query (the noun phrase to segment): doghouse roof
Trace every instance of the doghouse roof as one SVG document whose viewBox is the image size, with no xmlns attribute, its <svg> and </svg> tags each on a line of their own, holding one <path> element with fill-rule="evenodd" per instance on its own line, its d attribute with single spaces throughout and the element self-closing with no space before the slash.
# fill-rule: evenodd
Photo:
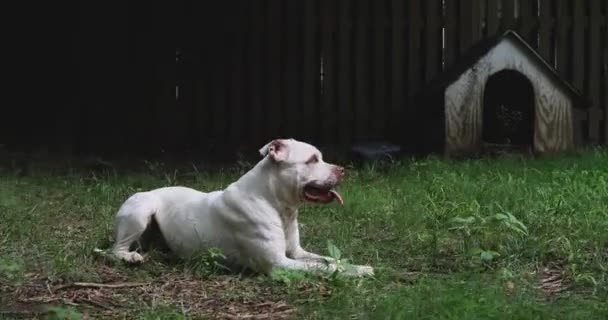
<svg viewBox="0 0 608 320">
<path fill-rule="evenodd" d="M 518 45 L 521 50 L 527 51 L 537 64 L 546 70 L 546 74 L 555 80 L 560 86 L 574 101 L 574 106 L 581 107 L 587 107 L 591 104 L 588 99 L 582 95 L 582 93 L 562 78 L 556 70 L 536 51 L 522 38 L 514 30 L 508 30 L 503 34 L 483 40 L 473 47 L 462 56 L 456 64 L 439 75 L 439 77 L 432 81 L 424 92 L 429 93 L 444 89 L 456 81 L 462 73 L 471 68 L 484 56 L 493 48 L 503 41 L 507 40 L 511 40 Z"/>
</svg>

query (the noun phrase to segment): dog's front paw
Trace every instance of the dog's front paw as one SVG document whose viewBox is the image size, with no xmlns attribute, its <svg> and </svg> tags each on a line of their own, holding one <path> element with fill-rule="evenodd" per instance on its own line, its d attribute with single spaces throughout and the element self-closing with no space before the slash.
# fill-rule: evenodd
<svg viewBox="0 0 608 320">
<path fill-rule="evenodd" d="M 143 263 L 145 259 L 145 257 L 140 254 L 136 252 L 131 252 L 131 254 L 128 260 L 126 260 L 127 262 L 135 264 Z"/>
<path fill-rule="evenodd" d="M 345 269 L 345 274 L 349 276 L 360 277 L 368 276 L 372 276 L 374 275 L 374 271 L 373 267 L 369 266 L 354 265 L 349 268 Z"/>
<path fill-rule="evenodd" d="M 143 263 L 145 259 L 142 255 L 136 252 L 120 252 L 114 254 L 116 258 L 130 264 L 136 264 Z"/>
<path fill-rule="evenodd" d="M 370 266 L 357 266 L 357 272 L 359 276 L 373 276 L 374 274 L 374 268 Z"/>
</svg>

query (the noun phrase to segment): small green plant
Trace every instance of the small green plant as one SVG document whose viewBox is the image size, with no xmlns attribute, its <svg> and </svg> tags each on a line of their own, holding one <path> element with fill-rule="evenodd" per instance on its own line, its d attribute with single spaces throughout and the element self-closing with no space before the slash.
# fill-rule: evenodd
<svg viewBox="0 0 608 320">
<path fill-rule="evenodd" d="M 498 213 L 488 217 L 484 217 L 479 215 L 473 215 L 465 218 L 457 217 L 451 219 L 452 226 L 449 230 L 458 232 L 462 239 L 465 253 L 474 259 L 474 261 L 487 265 L 502 255 L 498 252 L 502 246 L 500 242 L 514 238 L 514 235 L 525 236 L 528 234 L 527 227 L 513 215 L 509 212 L 505 211 L 502 213 Z"/>
<path fill-rule="evenodd" d="M 180 320 L 189 319 L 186 315 L 181 313 L 174 309 L 165 307 L 157 308 L 144 311 L 137 315 L 134 319 L 143 320 Z"/>
<path fill-rule="evenodd" d="M 278 269 L 272 271 L 270 275 L 271 279 L 274 283 L 279 283 L 288 287 L 292 287 L 292 286 L 302 282 L 306 279 L 306 274 L 302 272 L 298 271 L 282 269 Z"/>
<path fill-rule="evenodd" d="M 327 246 L 328 252 L 330 257 L 333 258 L 337 268 L 335 272 L 344 272 L 347 268 L 349 266 L 348 259 L 342 259 L 342 254 L 339 248 L 330 240 L 327 241 Z"/>
<path fill-rule="evenodd" d="M 335 281 L 341 279 L 345 278 L 341 276 L 345 273 L 349 273 L 354 272 L 354 266 L 350 263 L 348 259 L 344 258 L 340 249 L 329 239 L 327 242 L 327 247 L 329 255 L 334 261 L 332 261 L 336 266 L 336 270 L 331 274 L 330 279 Z"/>
<path fill-rule="evenodd" d="M 0 281 L 3 280 L 10 283 L 18 282 L 22 274 L 23 270 L 23 266 L 15 261 L 5 258 L 0 257 Z"/>
<path fill-rule="evenodd" d="M 76 320 L 83 319 L 83 315 L 75 309 L 68 307 L 53 306 L 48 309 L 49 313 L 49 319 L 56 320 Z"/>
<path fill-rule="evenodd" d="M 226 258 L 226 257 L 219 248 L 209 248 L 206 253 L 202 254 L 195 258 L 191 260 L 191 267 L 193 271 L 204 276 L 208 276 L 220 273 L 222 270 L 230 272 L 231 270 L 226 266 L 222 263 Z"/>
</svg>

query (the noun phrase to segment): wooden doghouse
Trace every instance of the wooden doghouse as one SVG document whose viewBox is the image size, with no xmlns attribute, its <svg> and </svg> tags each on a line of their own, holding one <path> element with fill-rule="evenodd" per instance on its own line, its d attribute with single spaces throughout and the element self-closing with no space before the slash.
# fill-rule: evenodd
<svg viewBox="0 0 608 320">
<path fill-rule="evenodd" d="M 477 153 L 486 150 L 490 146 L 533 151 L 537 153 L 555 152 L 572 149 L 581 142 L 579 121 L 575 121 L 577 108 L 586 108 L 589 104 L 579 92 L 562 78 L 552 67 L 515 32 L 508 31 L 502 35 L 483 41 L 466 53 L 462 59 L 432 82 L 422 94 L 417 106 L 418 115 L 423 119 L 421 129 L 427 138 L 421 149 L 425 151 L 440 151 L 450 155 Z"/>
</svg>

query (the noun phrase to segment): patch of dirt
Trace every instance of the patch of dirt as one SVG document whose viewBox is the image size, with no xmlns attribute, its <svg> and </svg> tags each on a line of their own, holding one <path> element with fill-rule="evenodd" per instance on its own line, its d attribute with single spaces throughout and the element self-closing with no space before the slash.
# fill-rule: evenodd
<svg viewBox="0 0 608 320">
<path fill-rule="evenodd" d="M 101 267 L 99 273 L 102 281 L 98 283 L 52 283 L 45 277 L 37 275 L 30 275 L 25 283 L 17 287 L 0 284 L 0 316 L 8 316 L 18 318 L 30 318 L 38 314 L 48 313 L 48 306 L 70 306 L 85 314 L 84 319 L 122 319 L 135 317 L 134 310 L 142 310 L 154 308 L 170 308 L 189 317 L 202 317 L 214 319 L 290 319 L 297 316 L 297 311 L 285 301 L 281 295 L 272 292 L 272 288 L 268 286 L 260 286 L 254 279 L 231 276 L 215 276 L 210 279 L 202 279 L 186 274 L 165 274 L 148 283 L 127 282 L 126 276 L 108 267 Z"/>
<path fill-rule="evenodd" d="M 564 269 L 559 267 L 544 267 L 540 273 L 540 277 L 539 281 L 540 283 L 539 287 L 547 298 L 555 298 L 561 293 L 568 289 L 567 281 L 565 278 L 566 273 Z"/>
</svg>

